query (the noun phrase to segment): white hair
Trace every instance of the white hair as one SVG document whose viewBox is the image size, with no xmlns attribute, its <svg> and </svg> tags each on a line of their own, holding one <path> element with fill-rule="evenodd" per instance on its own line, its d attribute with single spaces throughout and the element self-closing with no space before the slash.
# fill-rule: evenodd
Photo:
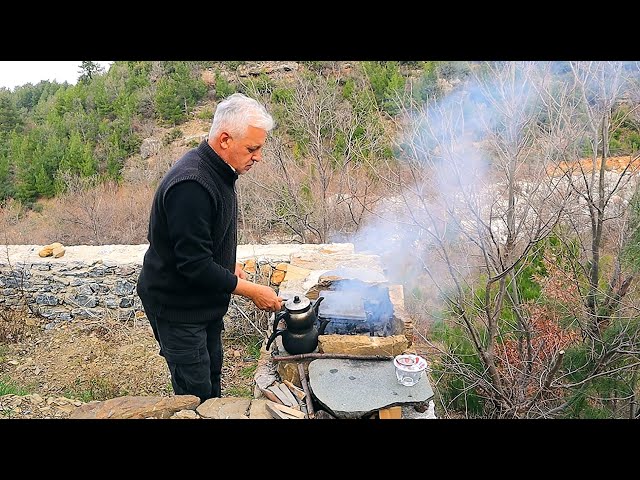
<svg viewBox="0 0 640 480">
<path fill-rule="evenodd" d="M 226 131 L 233 135 L 244 135 L 248 127 L 251 126 L 269 131 L 274 127 L 274 122 L 273 118 L 267 111 L 264 106 L 254 99 L 239 93 L 234 93 L 219 103 L 215 111 L 208 137 L 212 138 L 224 131 Z"/>
</svg>

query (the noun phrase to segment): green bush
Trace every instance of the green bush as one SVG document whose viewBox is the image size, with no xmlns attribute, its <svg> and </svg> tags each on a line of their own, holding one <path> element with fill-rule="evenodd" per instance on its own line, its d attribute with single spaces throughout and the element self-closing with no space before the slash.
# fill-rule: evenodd
<svg viewBox="0 0 640 480">
<path fill-rule="evenodd" d="M 183 136 L 183 132 L 179 128 L 175 128 L 167 132 L 163 138 L 163 143 L 165 146 L 170 144 L 174 141 Z"/>
<path fill-rule="evenodd" d="M 422 74 L 419 79 L 413 81 L 413 86 L 412 90 L 414 99 L 420 103 L 424 103 L 436 97 L 440 94 L 440 90 L 438 86 L 437 62 L 424 62 L 422 68 Z"/>
<path fill-rule="evenodd" d="M 622 261 L 625 266 L 635 272 L 640 272 L 640 194 L 636 192 L 632 198 L 629 205 L 630 213 L 630 218 L 628 230 L 628 235 L 621 256 Z"/>
<path fill-rule="evenodd" d="M 246 61 L 224 61 L 223 64 L 225 66 L 230 70 L 232 71 L 236 71 L 240 65 L 242 65 L 246 64 Z"/>
<path fill-rule="evenodd" d="M 395 115 L 399 110 L 398 101 L 402 95 L 406 81 L 400 72 L 397 62 L 364 62 L 363 65 L 366 72 L 377 103 L 380 109 L 391 115 Z"/>
<path fill-rule="evenodd" d="M 439 392 L 445 402 L 456 410 L 468 412 L 474 415 L 481 415 L 484 409 L 484 403 L 471 386 L 465 383 L 464 378 L 442 367 L 439 363 L 434 363 L 433 368 L 433 375 L 440 379 L 438 386 Z M 480 359 L 478 358 L 468 337 L 461 327 L 448 325 L 445 321 L 437 321 L 433 326 L 431 332 L 432 338 L 445 344 L 453 357 L 479 374 L 483 369 Z"/>
<path fill-rule="evenodd" d="M 272 92 L 271 97 L 271 101 L 276 104 L 280 104 L 291 105 L 293 102 L 294 97 L 294 93 L 293 89 L 289 88 L 281 87 L 276 87 Z"/>
<path fill-rule="evenodd" d="M 582 387 L 572 392 L 572 396 L 568 397 L 569 406 L 564 416 L 568 418 L 575 418 L 594 419 L 627 417 L 628 409 L 624 403 L 610 401 L 614 399 L 632 398 L 633 392 L 633 383 L 623 371 L 615 373 L 617 369 L 630 362 L 627 360 L 621 360 L 611 363 L 607 368 L 611 373 L 607 375 L 596 376 L 588 380 L 597 367 L 594 361 L 593 345 L 582 343 L 566 349 L 563 365 L 564 370 L 568 372 L 566 377 L 567 383 L 577 383 L 584 382 Z M 623 327 L 619 324 L 609 328 L 610 332 L 605 332 L 605 337 L 617 336 L 622 328 L 626 329 L 627 325 Z M 605 339 L 603 344 L 595 345 L 597 356 L 603 355 L 600 347 L 609 340 Z M 618 410 L 613 406 L 617 403 L 621 403 Z"/>
<path fill-rule="evenodd" d="M 156 110 L 159 120 L 165 123 L 175 125 L 185 120 L 190 110 L 203 98 L 207 91 L 207 87 L 205 83 L 191 71 L 190 67 L 187 63 L 181 62 L 166 62 L 165 69 L 167 75 L 160 78 L 157 83 L 156 88 L 156 93 L 154 98 Z"/>
<path fill-rule="evenodd" d="M 213 117 L 213 111 L 210 107 L 205 107 L 198 112 L 196 116 L 199 119 L 204 120 L 211 121 Z"/>
<path fill-rule="evenodd" d="M 216 93 L 216 98 L 221 99 L 225 98 L 237 91 L 235 86 L 229 82 L 221 75 L 218 72 L 216 75 L 215 89 Z"/>
</svg>

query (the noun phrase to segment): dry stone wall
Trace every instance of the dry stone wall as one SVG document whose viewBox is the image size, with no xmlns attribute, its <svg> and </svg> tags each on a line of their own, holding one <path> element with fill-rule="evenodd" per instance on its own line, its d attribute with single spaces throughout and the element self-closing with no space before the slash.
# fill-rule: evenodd
<svg viewBox="0 0 640 480">
<path fill-rule="evenodd" d="M 0 307 L 19 307 L 27 305 L 32 310 L 54 321 L 70 320 L 76 317 L 101 318 L 108 316 L 122 320 L 141 319 L 145 317 L 140 300 L 135 291 L 137 281 L 147 244 L 138 245 L 66 246 L 64 257 L 38 257 L 43 245 L 11 245 L 0 248 Z M 237 255 L 238 261 L 258 266 L 260 271 L 276 272 L 277 265 L 290 262 L 292 258 L 306 255 L 319 256 L 329 254 L 354 255 L 353 244 L 345 244 L 303 245 L 277 244 L 273 245 L 239 245 Z"/>
</svg>

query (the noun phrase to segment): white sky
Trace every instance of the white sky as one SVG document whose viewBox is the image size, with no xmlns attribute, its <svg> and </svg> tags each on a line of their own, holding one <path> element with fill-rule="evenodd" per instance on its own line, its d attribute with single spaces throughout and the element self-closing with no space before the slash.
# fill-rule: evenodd
<svg viewBox="0 0 640 480">
<path fill-rule="evenodd" d="M 66 81 L 71 84 L 75 84 L 80 74 L 79 72 L 82 61 L 0 61 L 0 88 L 5 87 L 9 89 L 29 83 L 36 84 L 42 80 L 56 81 L 60 83 Z M 108 61 L 100 61 L 98 63 L 107 71 L 109 65 L 114 62 Z"/>
</svg>

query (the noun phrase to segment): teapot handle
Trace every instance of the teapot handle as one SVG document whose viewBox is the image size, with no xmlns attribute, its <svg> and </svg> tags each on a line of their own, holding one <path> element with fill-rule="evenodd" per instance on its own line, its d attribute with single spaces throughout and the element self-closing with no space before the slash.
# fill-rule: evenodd
<svg viewBox="0 0 640 480">
<path fill-rule="evenodd" d="M 272 333 L 266 345 L 266 350 L 269 350 L 269 348 L 271 344 L 276 337 L 284 332 L 284 330 L 277 330 L 278 325 L 281 319 L 286 315 L 286 311 L 282 311 L 277 313 L 276 313 L 272 329 Z"/>
<path fill-rule="evenodd" d="M 274 331 L 271 335 L 266 345 L 265 349 L 268 350 L 269 350 L 271 344 L 275 339 L 277 336 L 282 334 L 287 330 L 274 330 Z"/>
<path fill-rule="evenodd" d="M 273 325 L 272 330 L 272 332 L 275 332 L 280 321 L 286 314 L 286 311 L 279 311 L 281 312 L 277 312 L 275 316 Z"/>
</svg>

